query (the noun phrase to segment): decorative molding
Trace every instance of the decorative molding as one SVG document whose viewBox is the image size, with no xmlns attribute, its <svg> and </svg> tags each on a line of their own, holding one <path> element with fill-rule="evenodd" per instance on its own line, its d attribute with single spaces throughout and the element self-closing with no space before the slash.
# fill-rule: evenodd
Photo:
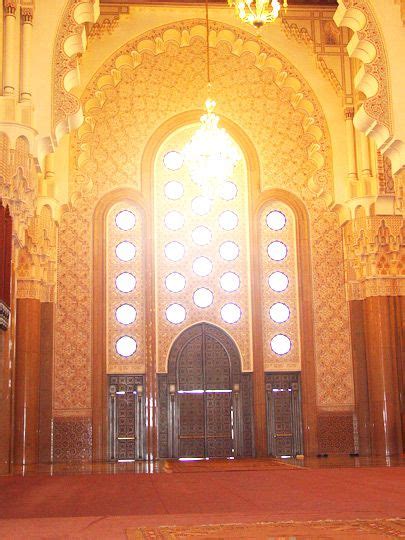
<svg viewBox="0 0 405 540">
<path fill-rule="evenodd" d="M 86 23 L 95 23 L 100 13 L 99 0 L 69 0 L 62 17 L 58 30 L 54 48 L 53 83 L 52 111 L 53 121 L 53 129 L 57 142 L 66 134 L 79 127 L 83 121 L 83 115 L 79 99 L 70 93 L 80 82 L 80 77 L 78 61 L 78 56 L 84 52 L 87 46 Z"/>
<path fill-rule="evenodd" d="M 354 116 L 354 124 L 356 128 L 374 139 L 378 148 L 391 159 L 394 174 L 404 166 L 405 160 L 405 141 L 393 138 L 392 105 L 389 84 L 389 73 L 388 62 L 381 31 L 371 7 L 369 0 L 338 0 L 338 7 L 334 16 L 334 20 L 339 27 L 346 26 L 355 32 L 347 46 L 348 55 L 361 61 L 361 66 L 354 79 L 356 90 L 361 91 L 367 97 Z"/>
<path fill-rule="evenodd" d="M 361 216 L 347 222 L 343 227 L 345 258 L 346 292 L 348 300 L 357 300 L 372 296 L 390 296 L 405 295 L 405 219 L 401 216 Z"/>
<path fill-rule="evenodd" d="M 17 4 L 17 0 L 4 0 L 4 10 L 6 15 L 13 16 L 15 17 L 16 16 Z"/>
<path fill-rule="evenodd" d="M 34 215 L 26 232 L 26 239 L 23 246 L 19 252 L 17 272 L 17 298 L 33 298 L 41 300 L 43 302 L 55 302 L 56 276 L 57 252 L 57 235 L 58 227 L 52 216 L 52 211 L 48 206 L 43 206 L 39 215 Z"/>
<path fill-rule="evenodd" d="M 318 449 L 320 454 L 349 454 L 354 452 L 354 437 L 353 412 L 323 412 L 318 414 L 318 437 L 319 445 Z"/>
<path fill-rule="evenodd" d="M 11 148 L 10 139 L 5 133 L 0 132 L 0 196 L 4 203 L 9 206 L 10 213 L 13 219 L 13 235 L 17 245 L 23 246 L 25 243 L 25 231 L 28 227 L 29 223 L 35 212 L 35 207 L 34 203 L 37 192 L 37 173 L 35 161 L 31 154 L 28 140 L 22 136 L 18 137 L 15 142 L 15 149 Z"/>
</svg>

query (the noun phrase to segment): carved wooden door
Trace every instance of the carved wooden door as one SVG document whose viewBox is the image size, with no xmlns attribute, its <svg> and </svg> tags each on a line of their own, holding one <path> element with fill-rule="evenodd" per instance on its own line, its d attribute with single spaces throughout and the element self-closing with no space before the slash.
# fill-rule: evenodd
<svg viewBox="0 0 405 540">
<path fill-rule="evenodd" d="M 233 405 L 231 379 L 231 370 L 229 354 L 221 342 L 211 334 L 208 325 L 199 325 L 199 330 L 192 335 L 178 355 L 176 372 L 177 378 L 175 404 L 175 423 L 177 427 L 178 437 L 176 454 L 180 457 L 186 458 L 197 457 L 225 457 L 232 456 L 234 451 L 233 430 Z"/>
<path fill-rule="evenodd" d="M 144 431 L 145 431 L 143 390 L 144 386 L 143 376 L 127 375 L 109 375 L 109 451 L 110 459 L 116 461 L 123 461 L 140 459 L 144 459 Z"/>
<path fill-rule="evenodd" d="M 300 382 L 300 374 L 296 372 L 292 373 L 266 373 L 266 392 L 267 414 L 268 436 L 268 449 L 270 455 L 279 456 L 294 456 L 302 453 L 301 401 Z"/>
</svg>

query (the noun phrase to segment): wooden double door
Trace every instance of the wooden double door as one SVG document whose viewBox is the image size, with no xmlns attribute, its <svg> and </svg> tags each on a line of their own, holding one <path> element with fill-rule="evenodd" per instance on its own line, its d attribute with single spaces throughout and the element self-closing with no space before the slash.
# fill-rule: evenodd
<svg viewBox="0 0 405 540">
<path fill-rule="evenodd" d="M 241 373 L 239 351 L 226 333 L 214 326 L 204 322 L 187 329 L 175 342 L 170 353 L 167 390 L 168 414 L 168 457 L 194 458 L 228 457 L 243 455 L 244 451 L 243 428 L 245 412 L 243 403 L 247 388 Z M 251 431 L 251 420 L 249 416 L 248 423 Z"/>
</svg>

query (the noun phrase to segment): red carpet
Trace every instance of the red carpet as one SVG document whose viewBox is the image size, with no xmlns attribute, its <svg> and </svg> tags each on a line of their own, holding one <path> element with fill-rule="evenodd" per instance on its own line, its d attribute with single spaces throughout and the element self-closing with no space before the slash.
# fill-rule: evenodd
<svg viewBox="0 0 405 540">
<path fill-rule="evenodd" d="M 405 467 L 384 468 L 306 470 L 299 469 L 291 470 L 253 471 L 180 474 L 139 474 L 50 476 L 20 477 L 0 477 L 0 517 L 4 519 L 95 516 L 136 516 L 202 514 L 206 516 L 222 514 L 263 515 L 272 520 L 292 519 L 297 520 L 405 517 Z"/>
</svg>

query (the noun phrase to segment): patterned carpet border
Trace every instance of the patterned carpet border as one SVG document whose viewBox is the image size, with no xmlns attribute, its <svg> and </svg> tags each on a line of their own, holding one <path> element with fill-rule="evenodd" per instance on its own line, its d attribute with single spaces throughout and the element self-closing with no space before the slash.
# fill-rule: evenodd
<svg viewBox="0 0 405 540">
<path fill-rule="evenodd" d="M 262 459 L 258 458 L 252 459 L 239 459 L 231 460 L 217 459 L 190 461 L 166 460 L 163 467 L 163 471 L 167 473 L 186 473 L 217 472 L 248 471 L 281 470 L 294 469 L 305 470 L 305 467 L 287 463 L 280 459 L 268 458 Z"/>
<path fill-rule="evenodd" d="M 272 540 L 286 540 L 290 538 L 299 539 L 342 539 L 349 540 L 359 538 L 363 540 L 398 538 L 405 538 L 405 519 L 395 518 L 391 519 L 353 520 L 290 521 L 222 524 L 191 526 L 168 526 L 129 528 L 126 532 L 128 540 L 180 540 L 193 538 L 218 540 L 229 539 Z"/>
</svg>

